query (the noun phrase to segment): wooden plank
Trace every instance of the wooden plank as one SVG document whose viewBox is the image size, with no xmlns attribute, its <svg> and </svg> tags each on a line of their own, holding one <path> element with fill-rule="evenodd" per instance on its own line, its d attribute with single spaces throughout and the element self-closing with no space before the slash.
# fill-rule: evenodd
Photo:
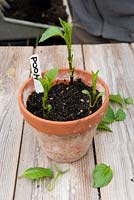
<svg viewBox="0 0 134 200">
<path fill-rule="evenodd" d="M 46 184 L 45 180 L 43 181 L 38 181 L 32 182 L 25 180 L 27 179 L 18 180 L 16 187 L 15 200 L 24 200 L 22 199 L 29 200 L 29 199 L 36 200 L 41 200 L 39 199 L 46 200 L 46 199 L 53 200 L 88 200 L 86 199 L 97 200 L 98 198 L 98 191 L 92 188 L 92 173 L 94 166 L 94 159 L 92 146 L 91 144 L 90 149 L 88 154 L 80 160 L 76 162 L 68 164 L 66 163 L 57 165 L 62 169 L 66 169 L 68 168 L 71 170 L 61 178 L 58 181 L 55 188 L 51 193 L 46 190 Z M 24 130 L 24 134 L 20 159 L 18 174 L 20 174 L 27 168 L 35 166 L 48 167 L 53 167 L 55 162 L 47 158 L 43 152 L 38 142 L 34 137 L 32 128 L 26 124 Z M 54 66 L 68 66 L 65 56 L 66 54 L 66 50 L 65 46 L 55 46 L 53 47 L 38 47 L 35 52 L 39 54 L 42 70 L 43 70 L 45 65 L 45 69 L 51 68 Z M 83 61 L 82 57 L 81 46 L 73 46 L 74 52 L 74 65 L 83 68 Z"/>
<path fill-rule="evenodd" d="M 22 83 L 29 75 L 29 57 L 33 51 L 33 47 L 20 48 L 22 47 L 0 47 L 0 104 L 0 159 L 0 200 L 11 200 L 13 197 L 14 188 L 16 176 L 16 173 L 18 161 L 21 138 L 23 123 L 23 119 L 20 113 L 18 106 L 17 97 L 18 89 Z"/>
<path fill-rule="evenodd" d="M 66 46 L 64 45 L 60 46 L 47 46 L 43 47 L 39 46 L 37 49 L 38 54 L 40 58 L 40 62 L 41 68 L 42 71 L 48 69 L 55 67 L 68 67 L 67 52 Z M 72 47 L 72 52 L 74 56 L 73 61 L 73 65 L 78 68 L 82 68 L 83 66 L 83 60 L 82 56 L 81 49 L 80 45 L 76 45 Z"/>
<path fill-rule="evenodd" d="M 111 133 L 99 132 L 95 137 L 95 144 L 97 160 L 97 164 L 102 162 L 110 165 L 113 170 L 114 176 L 112 182 L 108 186 L 101 189 L 101 199 L 116 200 L 122 199 L 123 200 L 133 200 L 134 183 L 131 181 L 134 177 L 134 130 L 134 106 L 129 106 L 129 109 L 124 111 L 127 113 L 127 119 L 123 122 L 117 123 L 117 122 L 112 125 L 113 132 Z M 134 78 L 133 80 L 134 74 L 133 66 L 134 60 L 134 53 L 128 44 L 109 44 L 103 45 L 84 46 L 84 53 L 86 69 L 91 70 L 101 69 L 101 77 L 106 81 L 109 86 L 111 93 L 119 93 L 126 97 L 130 96 L 134 98 Z M 113 107 L 116 109 L 118 107 Z"/>
</svg>

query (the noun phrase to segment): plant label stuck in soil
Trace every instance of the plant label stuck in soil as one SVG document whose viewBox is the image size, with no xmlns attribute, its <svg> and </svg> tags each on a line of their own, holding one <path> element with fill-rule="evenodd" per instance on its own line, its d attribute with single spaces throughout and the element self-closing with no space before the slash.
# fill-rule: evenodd
<svg viewBox="0 0 134 200">
<path fill-rule="evenodd" d="M 35 90 L 37 93 L 40 93 L 44 91 L 42 86 L 39 80 L 37 79 L 42 78 L 41 74 L 40 65 L 39 58 L 37 54 L 35 54 L 30 57 L 30 61 L 32 72 L 34 82 Z"/>
</svg>

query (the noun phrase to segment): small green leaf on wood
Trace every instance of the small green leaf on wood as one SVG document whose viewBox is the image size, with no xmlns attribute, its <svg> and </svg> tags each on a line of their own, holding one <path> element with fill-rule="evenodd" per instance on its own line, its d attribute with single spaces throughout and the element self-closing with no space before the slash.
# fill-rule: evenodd
<svg viewBox="0 0 134 200">
<path fill-rule="evenodd" d="M 97 165 L 96 166 L 93 172 L 93 184 L 94 188 L 99 188 L 103 187 L 107 185 L 111 182 L 113 175 L 112 169 L 110 167 L 103 163 Z"/>
<path fill-rule="evenodd" d="M 119 108 L 116 113 L 115 120 L 118 121 L 124 121 L 126 118 L 126 113 L 120 108 Z"/>
<path fill-rule="evenodd" d="M 74 69 L 72 61 L 73 61 L 72 48 L 72 27 L 73 27 L 72 23 L 68 22 L 65 21 L 60 18 L 59 19 L 60 23 L 63 28 L 63 30 L 62 32 L 60 28 L 55 26 L 47 29 L 42 35 L 39 41 L 40 42 L 42 42 L 48 39 L 49 38 L 56 36 L 58 36 L 62 38 L 65 42 L 67 47 L 68 53 L 68 61 L 70 72 L 70 78 L 71 84 L 73 83 Z"/>
<path fill-rule="evenodd" d="M 124 105 L 125 105 L 124 99 L 122 98 L 120 94 L 114 94 L 116 95 L 112 94 L 110 96 L 110 101 L 113 102 L 117 103 L 123 106 Z"/>
<path fill-rule="evenodd" d="M 115 119 L 115 115 L 113 109 L 109 106 L 108 105 L 108 109 L 106 113 L 106 114 L 102 120 L 103 123 L 108 123 L 106 124 L 112 123 Z"/>
<path fill-rule="evenodd" d="M 128 97 L 129 98 L 125 98 L 124 100 L 126 104 L 131 105 L 129 104 L 134 104 L 134 102 L 132 98 Z"/>
<path fill-rule="evenodd" d="M 36 180 L 37 180 L 44 177 L 53 177 L 53 172 L 51 168 L 45 168 L 37 167 L 35 168 L 28 168 L 28 169 L 24 171 L 24 173 L 20 176 L 17 178 L 21 178 L 26 177 L 27 179 Z"/>
<path fill-rule="evenodd" d="M 52 27 L 47 29 L 42 35 L 39 41 L 40 42 L 42 42 L 54 36 L 59 36 L 63 38 L 64 39 L 63 33 L 62 32 L 58 27 L 54 26 Z"/>
<path fill-rule="evenodd" d="M 105 123 L 101 122 L 100 122 L 97 128 L 99 130 L 112 132 L 112 131 Z"/>
</svg>

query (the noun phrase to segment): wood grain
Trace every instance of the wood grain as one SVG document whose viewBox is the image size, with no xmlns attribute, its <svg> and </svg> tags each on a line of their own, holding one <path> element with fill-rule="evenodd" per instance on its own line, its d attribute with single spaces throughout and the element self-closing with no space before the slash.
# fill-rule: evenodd
<svg viewBox="0 0 134 200">
<path fill-rule="evenodd" d="M 69 169 L 71 170 L 58 180 L 55 188 L 52 192 L 48 192 L 46 188 L 48 181 L 44 180 L 32 182 L 25 180 L 27 179 L 18 180 L 17 182 L 15 196 L 15 200 L 31 200 L 29 199 L 36 200 L 91 200 L 98 200 L 98 191 L 92 188 L 92 173 L 94 166 L 94 159 L 92 146 L 91 144 L 88 154 L 80 160 L 76 162 L 68 164 L 66 163 L 63 164 L 59 163 L 58 166 L 62 169 Z M 22 143 L 22 147 L 20 156 L 20 160 L 18 174 L 19 175 L 27 168 L 35 166 L 46 167 L 54 167 L 55 162 L 51 160 L 45 155 L 40 146 L 33 133 L 36 132 L 25 122 L 24 131 L 24 135 Z M 55 66 L 61 67 L 62 66 L 68 66 L 66 58 L 67 52 L 65 46 L 54 46 L 52 47 L 39 47 L 36 49 L 36 53 L 39 54 L 41 65 L 42 70 L 51 68 Z M 74 55 L 74 66 L 83 68 L 83 61 L 81 49 L 81 46 L 77 45 L 73 47 Z"/>
<path fill-rule="evenodd" d="M 41 68 L 42 71 L 48 69 L 55 67 L 59 67 L 58 68 L 62 67 L 66 67 L 68 68 L 67 51 L 67 49 L 65 45 L 61 45 L 63 46 L 51 46 L 37 47 L 37 52 L 40 58 L 40 62 Z M 79 45 L 74 45 L 72 48 L 72 52 L 74 56 L 73 61 L 73 66 L 78 68 L 82 68 L 83 66 L 83 59 L 81 50 L 81 46 Z"/>
<path fill-rule="evenodd" d="M 129 106 L 129 109 L 124 111 L 127 113 L 127 119 L 123 122 L 117 123 L 117 122 L 112 125 L 113 133 L 98 132 L 95 138 L 95 144 L 97 160 L 98 164 L 102 162 L 110 165 L 113 170 L 114 176 L 112 182 L 108 186 L 101 189 L 101 200 L 120 200 L 118 199 L 126 200 L 134 200 L 133 194 L 134 188 L 134 183 L 130 180 L 134 178 L 134 116 L 134 106 Z M 111 93 L 119 93 L 126 97 L 130 97 L 134 98 L 134 70 L 133 66 L 134 60 L 134 56 L 133 45 L 131 46 L 127 44 L 109 44 L 105 45 L 95 45 L 91 46 L 89 45 L 83 47 L 85 62 L 86 69 L 91 70 L 101 69 L 100 76 L 106 81 L 109 86 Z M 114 106 L 115 111 L 118 106 Z"/>
<path fill-rule="evenodd" d="M 23 48 L 19 47 L 0 47 L 0 117 L 0 173 L 0 200 L 13 200 L 13 195 L 15 183 L 17 167 L 20 147 L 22 130 L 23 124 L 23 119 L 20 113 L 18 106 L 17 97 L 18 89 L 22 83 L 29 75 L 29 57 L 33 51 L 32 47 L 28 47 Z"/>
</svg>

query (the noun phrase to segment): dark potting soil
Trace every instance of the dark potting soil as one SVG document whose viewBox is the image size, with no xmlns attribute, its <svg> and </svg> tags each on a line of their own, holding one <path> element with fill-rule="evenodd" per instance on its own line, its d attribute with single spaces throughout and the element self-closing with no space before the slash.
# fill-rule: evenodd
<svg viewBox="0 0 134 200">
<path fill-rule="evenodd" d="M 65 20 L 67 20 L 67 16 L 68 17 L 65 10 L 65 7 L 62 0 L 12 0 L 14 1 L 9 1 L 10 7 L 10 9 L 5 10 L 4 15 L 7 17 L 23 20 L 40 23 L 60 26 L 58 17 L 59 18 L 60 17 Z"/>
<path fill-rule="evenodd" d="M 85 89 L 89 91 L 90 92 L 92 92 L 92 87 L 89 87 L 84 84 L 79 78 L 77 81 L 74 81 L 73 85 L 66 85 L 63 83 L 57 84 L 59 85 L 54 85 L 49 92 L 48 99 L 48 103 L 52 106 L 52 110 L 51 110 L 47 119 L 49 120 L 56 121 L 65 121 L 76 120 L 87 116 L 93 113 L 101 107 L 102 103 L 102 97 L 100 97 L 95 105 L 92 109 L 93 110 L 89 110 L 89 97 L 82 93 L 82 90 Z M 43 118 L 43 114 L 42 99 L 43 93 L 41 93 L 37 94 L 36 92 L 32 92 L 32 94 L 28 97 L 27 104 L 27 108 L 30 112 L 39 117 Z"/>
</svg>

